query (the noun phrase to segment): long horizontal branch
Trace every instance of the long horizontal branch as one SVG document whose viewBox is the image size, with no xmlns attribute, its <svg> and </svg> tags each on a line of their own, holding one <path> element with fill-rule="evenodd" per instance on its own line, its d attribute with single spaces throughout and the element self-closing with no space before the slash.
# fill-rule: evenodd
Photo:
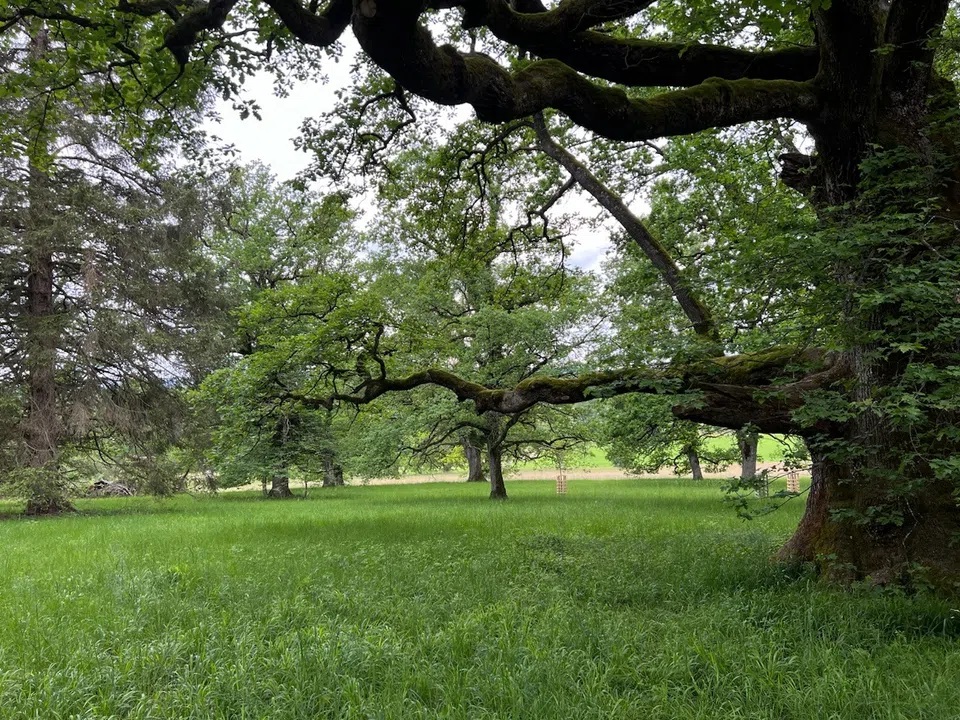
<svg viewBox="0 0 960 720">
<path fill-rule="evenodd" d="M 597 85 L 557 60 L 541 60 L 515 72 L 508 71 L 484 54 L 462 54 L 450 46 L 437 47 L 429 31 L 419 24 L 419 4 L 403 0 L 388 3 L 363 0 L 353 19 L 354 32 L 367 54 L 405 88 L 435 102 L 448 105 L 471 104 L 482 120 L 501 122 L 527 117 L 548 107 L 559 109 L 576 123 L 609 138 L 619 140 L 637 140 L 692 133 L 713 127 L 723 127 L 751 121 L 786 117 L 808 122 L 817 112 L 820 104 L 812 83 L 787 80 L 733 80 L 711 79 L 694 87 L 661 94 L 649 100 L 632 99 L 621 89 Z"/>
<path fill-rule="evenodd" d="M 323 397 L 308 397 L 292 394 L 287 397 L 310 407 L 332 408 L 342 403 L 359 405 L 369 403 L 388 393 L 409 391 L 425 385 L 432 385 L 448 389 L 461 401 L 471 401 L 477 413 L 492 411 L 513 416 L 541 403 L 560 405 L 574 404 L 594 399 L 632 393 L 667 395 L 695 395 L 695 399 L 680 403 L 672 410 L 677 417 L 738 430 L 747 424 L 756 425 L 762 432 L 799 433 L 805 431 L 793 420 L 793 412 L 803 405 L 805 395 L 815 389 L 828 387 L 846 374 L 846 369 L 832 356 L 816 350 L 799 351 L 792 348 L 774 348 L 767 351 L 698 361 L 688 365 L 659 368 L 636 368 L 590 373 L 574 377 L 537 377 L 526 380 L 511 388 L 493 388 L 464 379 L 446 370 L 432 368 L 394 379 L 385 377 L 368 379 L 353 393 L 336 393 Z"/>
<path fill-rule="evenodd" d="M 541 57 L 557 59 L 590 76 L 630 86 L 692 86 L 712 77 L 728 79 L 777 79 L 803 81 L 812 79 L 818 70 L 819 54 L 815 47 L 798 47 L 769 51 L 756 51 L 709 44 L 670 42 L 618 37 L 587 29 L 602 22 L 627 16 L 651 3 L 645 2 L 608 2 L 604 0 L 580 0 L 564 3 L 547 12 L 519 13 L 502 0 L 473 0 L 466 3 L 465 26 L 486 26 L 500 39 Z"/>
<path fill-rule="evenodd" d="M 538 35 L 550 33 L 555 36 L 581 32 L 605 23 L 630 17 L 654 4 L 655 0 L 564 0 L 548 11 L 542 4 L 537 7 L 519 9 L 519 14 L 505 0 L 468 0 L 462 3 L 466 13 L 465 23 L 468 27 L 474 23 L 488 24 L 489 19 L 502 14 L 508 17 L 510 13 L 527 18 L 526 26 L 529 31 Z"/>
<path fill-rule="evenodd" d="M 643 8 L 645 0 L 575 0 L 548 12 L 526 14 L 513 11 L 501 0 L 470 0 L 467 7 L 504 38 L 547 58 L 512 73 L 484 54 L 463 54 L 450 46 L 438 46 L 420 20 L 427 4 L 419 0 L 333 0 L 319 13 L 296 0 L 264 0 L 295 37 L 307 45 L 328 46 L 338 39 L 352 18 L 355 33 L 367 54 L 407 89 L 442 105 L 471 104 L 481 119 L 498 122 L 523 118 L 548 107 L 557 108 L 577 123 L 611 139 L 636 140 L 691 133 L 710 128 L 783 117 L 806 121 L 816 116 L 820 103 L 810 79 L 816 69 L 815 52 L 809 49 L 757 52 L 714 46 L 619 39 L 581 28 Z M 119 11 L 144 15 L 166 13 L 173 18 L 164 42 L 182 65 L 187 61 L 190 47 L 198 42 L 201 32 L 220 29 L 239 0 L 210 0 L 204 3 L 120 0 Z M 688 87 L 647 100 L 632 99 L 623 90 L 594 83 L 574 68 L 590 75 L 628 85 L 668 85 Z M 556 34 L 556 28 L 575 30 Z"/>
</svg>

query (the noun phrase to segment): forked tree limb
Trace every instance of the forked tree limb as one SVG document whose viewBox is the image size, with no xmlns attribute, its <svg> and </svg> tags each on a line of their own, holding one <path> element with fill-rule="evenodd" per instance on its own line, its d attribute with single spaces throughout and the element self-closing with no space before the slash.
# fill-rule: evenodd
<svg viewBox="0 0 960 720">
<path fill-rule="evenodd" d="M 420 24 L 420 4 L 403 0 L 389 1 L 363 0 L 353 18 L 353 30 L 365 52 L 401 85 L 427 99 L 444 105 L 471 104 L 480 119 L 496 122 L 525 118 L 549 106 L 560 110 L 575 123 L 613 140 L 639 140 L 691 133 L 706 129 L 780 117 L 808 120 L 819 111 L 819 97 L 812 83 L 788 80 L 712 79 L 694 87 L 661 94 L 648 100 L 631 98 L 622 89 L 598 85 L 557 60 L 540 60 L 512 73 L 483 54 L 463 54 L 450 46 L 437 46 L 428 30 Z"/>
<path fill-rule="evenodd" d="M 430 100 L 445 105 L 471 104 L 480 119 L 499 123 L 524 118 L 546 108 L 556 108 L 581 126 L 613 140 L 640 140 L 693 133 L 705 129 L 784 117 L 810 123 L 818 114 L 821 102 L 811 77 L 815 68 L 815 52 L 808 48 L 762 53 L 722 47 L 613 39 L 604 34 L 582 29 L 600 19 L 621 17 L 645 6 L 644 0 L 579 0 L 542 13 L 517 13 L 500 0 L 471 0 L 463 7 L 517 47 L 548 57 L 511 72 L 488 56 L 437 45 L 421 18 L 431 4 L 422 0 L 331 0 L 324 10 L 316 13 L 297 0 L 265 0 L 282 22 L 303 43 L 324 47 L 338 40 L 349 21 L 364 51 L 403 87 Z M 239 0 L 210 0 L 206 3 L 136 2 L 121 0 L 119 11 L 141 14 L 180 13 L 167 31 L 164 42 L 181 64 L 186 62 L 190 46 L 197 43 L 202 32 L 221 28 Z M 645 100 L 631 97 L 624 90 L 593 82 L 570 65 L 594 77 L 634 85 L 678 85 L 687 87 Z M 538 9 L 536 2 L 523 9 Z"/>
<path fill-rule="evenodd" d="M 315 13 L 308 10 L 297 0 L 265 0 L 278 16 L 282 22 L 298 40 L 307 44 L 322 47 L 328 46 L 335 42 L 349 25 L 353 10 L 353 0 L 331 0 L 324 10 Z"/>
<path fill-rule="evenodd" d="M 768 51 L 748 50 L 708 44 L 658 41 L 620 37 L 588 30 L 599 23 L 630 16 L 652 3 L 644 1 L 577 0 L 563 3 L 547 12 L 519 12 L 502 0 L 471 0 L 465 3 L 465 27 L 486 26 L 498 38 L 540 57 L 558 59 L 586 75 L 630 86 L 692 86 L 712 77 L 731 79 L 751 78 L 756 79 L 811 80 L 816 74 L 820 55 L 815 47 L 797 47 Z"/>
</svg>

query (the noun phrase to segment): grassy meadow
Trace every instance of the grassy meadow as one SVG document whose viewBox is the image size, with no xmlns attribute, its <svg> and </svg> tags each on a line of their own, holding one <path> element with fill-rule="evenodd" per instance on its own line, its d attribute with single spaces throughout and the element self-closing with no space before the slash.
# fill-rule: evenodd
<svg viewBox="0 0 960 720">
<path fill-rule="evenodd" d="M 0 718 L 304 718 L 732 718 L 798 719 L 960 718 L 960 612 L 946 601 L 864 591 L 844 593 L 819 587 L 801 568 L 788 572 L 767 560 L 795 523 L 802 508 L 796 501 L 775 514 L 745 524 L 723 505 L 716 485 L 674 480 L 571 481 L 568 496 L 557 496 L 549 482 L 513 482 L 509 502 L 488 502 L 484 486 L 463 484 L 357 487 L 312 492 L 307 500 L 270 501 L 235 493 L 213 498 L 87 500 L 76 517 L 0 523 Z"/>
</svg>

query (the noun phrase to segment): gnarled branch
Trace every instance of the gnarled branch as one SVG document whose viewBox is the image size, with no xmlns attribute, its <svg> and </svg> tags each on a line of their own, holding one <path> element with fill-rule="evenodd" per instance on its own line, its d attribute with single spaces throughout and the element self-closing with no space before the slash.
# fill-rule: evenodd
<svg viewBox="0 0 960 720">
<path fill-rule="evenodd" d="M 324 397 L 308 397 L 291 393 L 287 397 L 310 407 L 332 408 L 341 403 L 360 405 L 371 402 L 388 393 L 408 391 L 424 385 L 434 385 L 449 390 L 461 401 L 472 401 L 477 413 L 492 412 L 513 416 L 541 403 L 557 405 L 574 404 L 597 398 L 633 393 L 694 396 L 672 408 L 677 417 L 738 430 L 750 422 L 763 432 L 805 434 L 810 428 L 799 427 L 792 413 L 803 405 L 805 395 L 814 389 L 827 388 L 845 376 L 848 370 L 836 357 L 818 350 L 798 350 L 794 348 L 775 349 L 732 357 L 720 357 L 694 362 L 688 365 L 659 368 L 633 368 L 592 373 L 571 377 L 533 377 L 510 388 L 492 388 L 462 378 L 446 370 L 432 368 L 395 379 L 385 377 L 367 379 L 353 394 L 337 393 Z"/>
<path fill-rule="evenodd" d="M 438 47 L 427 29 L 419 24 L 420 4 L 399 0 L 389 3 L 363 0 L 353 19 L 354 31 L 366 53 L 405 88 L 442 105 L 471 104 L 482 120 L 501 122 L 522 118 L 551 106 L 561 111 L 578 124 L 613 140 L 638 140 L 691 133 L 706 129 L 780 117 L 809 120 L 819 109 L 819 99 L 812 83 L 786 80 L 733 80 L 711 79 L 695 87 L 664 93 L 649 100 L 632 99 L 621 89 L 597 85 L 557 60 L 539 60 L 516 72 L 507 71 L 485 54 L 462 54 L 450 46 Z"/>
<path fill-rule="evenodd" d="M 558 59 L 575 69 L 593 77 L 631 86 L 692 86 L 712 77 L 731 79 L 751 78 L 756 79 L 811 80 L 817 72 L 819 56 L 816 48 L 806 47 L 767 51 L 754 51 L 707 44 L 656 41 L 616 37 L 587 29 L 602 22 L 629 16 L 650 4 L 644 0 L 613 2 L 609 0 L 578 0 L 562 3 L 551 11 L 532 13 L 517 12 L 502 0 L 476 0 L 466 4 L 465 27 L 485 25 L 500 39 L 541 57 Z"/>
<path fill-rule="evenodd" d="M 322 12 L 314 13 L 303 7 L 298 0 L 266 0 L 267 4 L 276 12 L 280 19 L 293 35 L 306 44 L 323 47 L 330 45 L 338 39 L 349 24 L 353 9 L 352 0 L 332 0 Z"/>
</svg>

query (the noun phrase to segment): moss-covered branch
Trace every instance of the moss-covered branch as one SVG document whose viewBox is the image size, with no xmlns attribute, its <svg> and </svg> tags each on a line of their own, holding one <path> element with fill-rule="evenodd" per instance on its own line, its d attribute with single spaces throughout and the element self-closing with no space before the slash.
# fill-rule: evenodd
<svg viewBox="0 0 960 720">
<path fill-rule="evenodd" d="M 645 393 L 685 397 L 673 410 L 678 417 L 734 429 L 753 424 L 764 432 L 787 433 L 805 433 L 793 419 L 793 412 L 802 405 L 806 394 L 815 389 L 828 387 L 843 377 L 846 371 L 833 357 L 816 350 L 800 350 L 790 347 L 779 347 L 761 352 L 703 360 L 684 365 L 613 370 L 568 377 L 534 377 L 511 388 L 491 388 L 462 378 L 446 370 L 429 369 L 396 379 L 382 377 L 368 379 L 353 393 L 337 393 L 324 397 L 289 396 L 309 406 L 330 408 L 342 403 L 359 405 L 369 403 L 388 393 L 408 391 L 426 385 L 442 387 L 454 393 L 458 400 L 472 402 L 477 413 L 492 411 L 512 416 L 541 403 L 559 405 L 574 404 L 594 399 L 632 393 Z"/>
<path fill-rule="evenodd" d="M 453 47 L 436 45 L 429 31 L 419 23 L 421 3 L 404 0 L 389 2 L 362 1 L 353 17 L 354 32 L 367 54 L 406 89 L 443 105 L 471 104 L 481 119 L 498 122 L 522 118 L 549 107 L 558 109 L 580 125 L 612 139 L 635 140 L 691 133 L 713 127 L 729 126 L 749 121 L 788 117 L 806 121 L 819 111 L 818 97 L 811 83 L 787 80 L 711 79 L 694 87 L 661 94 L 649 100 L 632 99 L 621 89 L 598 85 L 557 60 L 541 60 L 515 72 L 508 71 L 484 54 L 462 54 Z"/>
<path fill-rule="evenodd" d="M 524 118 L 546 108 L 557 108 L 578 124 L 611 139 L 636 140 L 693 133 L 705 129 L 783 117 L 807 122 L 816 116 L 820 105 L 811 79 L 816 69 L 816 52 L 807 48 L 768 52 L 753 52 L 718 46 L 669 43 L 616 38 L 587 29 L 598 23 L 632 14 L 646 5 L 646 0 L 573 0 L 546 12 L 518 13 L 501 0 L 468 0 L 466 22 L 486 24 L 502 38 L 543 59 L 512 73 L 487 56 L 436 44 L 420 18 L 430 4 L 419 0 L 331 0 L 322 11 L 295 0 L 264 0 L 290 32 L 305 45 L 326 46 L 336 41 L 350 22 L 365 52 L 403 87 L 426 98 L 445 105 L 471 104 L 481 119 L 498 122 Z M 153 0 L 120 0 L 118 11 L 142 15 L 167 14 L 171 19 L 164 43 L 182 65 L 204 32 L 222 29 L 239 0 L 210 0 L 200 3 Z M 661 94 L 649 100 L 633 99 L 622 90 L 592 81 L 586 75 L 628 86 L 682 86 L 686 89 Z"/>
<path fill-rule="evenodd" d="M 556 59 L 589 76 L 629 86 L 693 86 L 712 76 L 727 79 L 778 79 L 802 81 L 812 79 L 817 71 L 819 55 L 815 47 L 806 47 L 769 51 L 754 51 L 709 44 L 667 42 L 618 37 L 588 29 L 603 22 L 629 16 L 651 3 L 642 1 L 610 3 L 604 0 L 576 0 L 562 3 L 550 11 L 534 13 L 517 12 L 502 0 L 476 0 L 466 3 L 466 26 L 486 26 L 499 38 L 540 57 Z"/>
</svg>

